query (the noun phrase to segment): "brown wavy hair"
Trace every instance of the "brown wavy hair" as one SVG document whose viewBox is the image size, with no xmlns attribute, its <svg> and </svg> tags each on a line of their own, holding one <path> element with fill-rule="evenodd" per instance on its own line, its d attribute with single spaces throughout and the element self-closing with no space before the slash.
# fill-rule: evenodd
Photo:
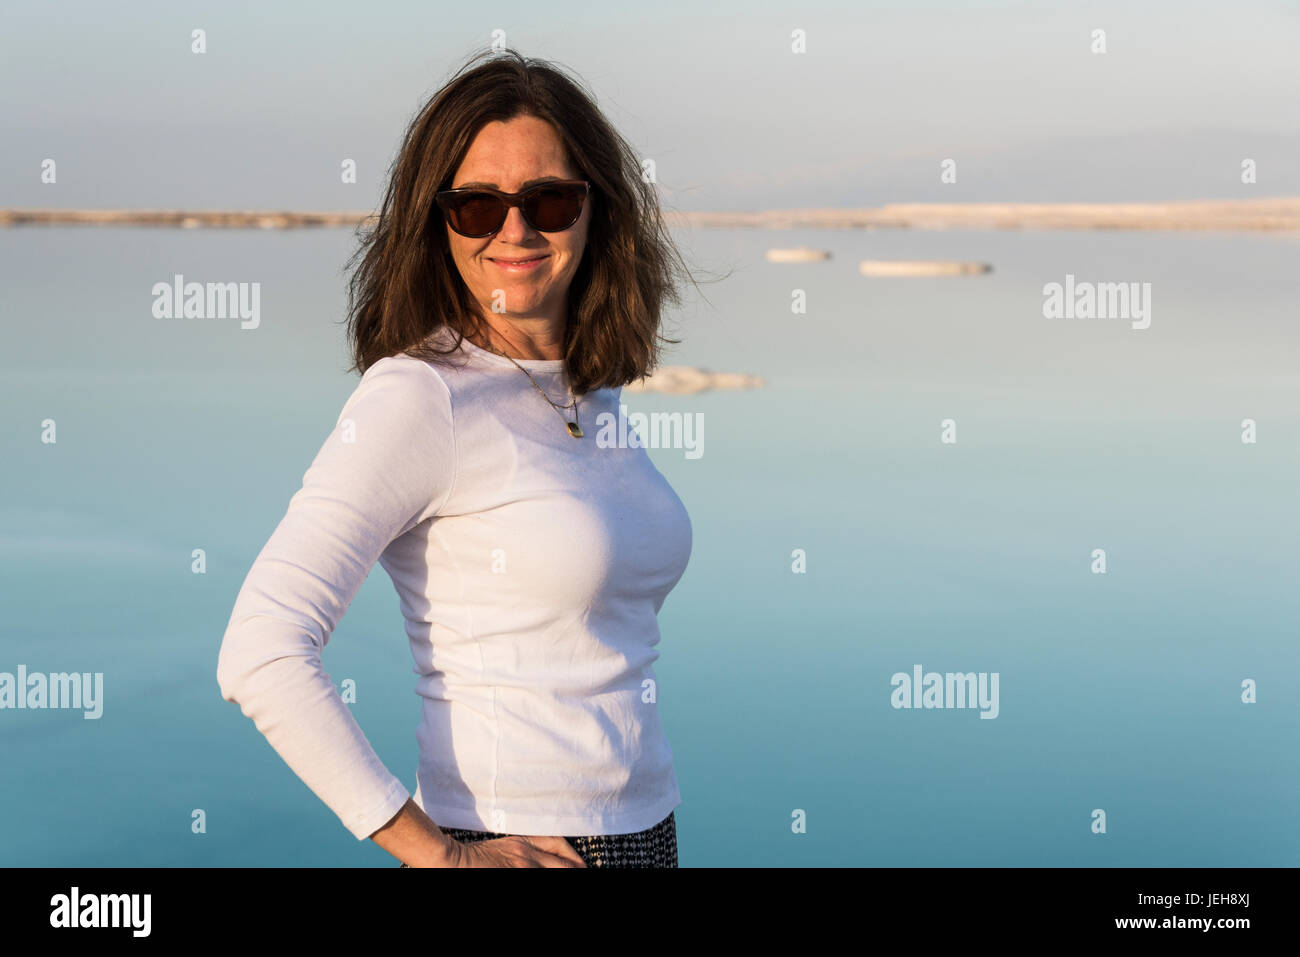
<svg viewBox="0 0 1300 957">
<path fill-rule="evenodd" d="M 379 359 L 401 353 L 437 362 L 455 350 L 466 333 L 480 334 L 483 320 L 451 257 L 443 219 L 434 201 L 435 192 L 447 188 L 479 129 L 488 122 L 529 114 L 550 123 L 557 131 L 579 176 L 592 183 L 592 213 L 585 252 L 568 289 L 563 359 L 574 394 L 629 384 L 651 372 L 659 362 L 662 343 L 679 343 L 660 334 L 661 313 L 667 303 L 680 304 L 679 279 L 695 281 L 667 232 L 654 183 L 644 181 L 638 156 L 602 114 L 581 81 L 553 63 L 507 51 L 476 53 L 439 89 L 413 119 L 391 169 L 381 211 L 358 231 L 360 246 L 347 263 L 350 269 L 360 259 L 349 283 L 348 334 L 353 371 L 364 372 Z M 444 326 L 456 333 L 453 346 L 441 351 L 425 339 Z"/>
</svg>

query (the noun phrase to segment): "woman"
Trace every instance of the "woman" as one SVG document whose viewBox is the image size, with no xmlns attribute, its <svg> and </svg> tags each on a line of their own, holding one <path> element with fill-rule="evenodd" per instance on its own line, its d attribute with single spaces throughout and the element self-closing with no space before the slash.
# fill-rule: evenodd
<svg viewBox="0 0 1300 957">
<path fill-rule="evenodd" d="M 575 81 L 544 62 L 509 53 L 474 57 L 423 109 L 408 129 L 376 223 L 364 239 L 351 289 L 349 335 L 360 382 L 242 586 L 221 647 L 217 677 L 224 699 L 237 702 L 286 762 L 360 840 L 369 837 L 408 866 L 677 866 L 674 808 L 681 802 L 670 751 L 660 723 L 653 670 L 658 611 L 690 559 L 691 527 L 683 505 L 643 450 L 600 441 L 599 425 L 618 413 L 620 387 L 648 373 L 659 358 L 659 315 L 686 269 L 664 229 L 653 187 L 643 182 L 637 158 Z M 418 784 L 413 797 L 380 761 L 321 665 L 321 651 L 376 560 L 387 570 L 398 593 L 422 698 Z"/>
</svg>

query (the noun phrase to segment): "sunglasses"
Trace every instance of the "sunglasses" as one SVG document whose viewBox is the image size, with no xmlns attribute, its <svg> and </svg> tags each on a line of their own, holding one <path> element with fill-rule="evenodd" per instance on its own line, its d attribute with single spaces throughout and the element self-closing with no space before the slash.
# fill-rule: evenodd
<svg viewBox="0 0 1300 957">
<path fill-rule="evenodd" d="M 488 187 L 473 187 L 440 191 L 434 197 L 452 230 L 468 238 L 482 238 L 498 232 L 504 224 L 510 208 L 518 207 L 529 226 L 541 232 L 562 232 L 575 224 L 581 215 L 586 198 L 592 186 L 584 180 L 555 180 L 536 185 L 516 193 L 509 193 Z"/>
</svg>

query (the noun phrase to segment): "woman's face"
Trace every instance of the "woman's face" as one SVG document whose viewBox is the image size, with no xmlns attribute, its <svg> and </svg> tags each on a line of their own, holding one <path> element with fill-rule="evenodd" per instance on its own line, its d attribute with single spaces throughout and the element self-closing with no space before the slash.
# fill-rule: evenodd
<svg viewBox="0 0 1300 957">
<path fill-rule="evenodd" d="M 485 312 L 520 318 L 545 318 L 564 325 L 568 287 L 580 263 L 586 243 L 592 198 L 589 194 L 579 220 L 569 229 L 557 232 L 539 232 L 527 224 L 520 208 L 511 208 L 500 231 L 485 238 L 465 238 L 446 225 L 449 246 L 456 265 L 473 298 Z M 474 185 L 493 187 L 513 194 L 541 179 L 581 179 L 581 174 L 570 166 L 560 138 L 550 123 L 524 114 L 506 121 L 491 121 L 478 132 L 454 176 L 451 189 Z M 540 261 L 527 268 L 509 267 L 499 260 L 520 260 L 540 257 Z"/>
</svg>

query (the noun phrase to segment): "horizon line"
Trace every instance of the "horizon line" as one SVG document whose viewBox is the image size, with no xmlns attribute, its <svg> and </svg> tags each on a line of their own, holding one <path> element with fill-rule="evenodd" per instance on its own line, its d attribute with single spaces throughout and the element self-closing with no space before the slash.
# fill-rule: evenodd
<svg viewBox="0 0 1300 957">
<path fill-rule="evenodd" d="M 670 224 L 704 228 L 811 229 L 1067 229 L 1285 231 L 1300 230 L 1300 197 L 1285 196 L 1260 199 L 1233 199 L 1124 202 L 1028 202 L 894 203 L 873 207 L 818 207 L 739 212 L 662 210 L 663 219 Z M 180 228 L 244 228 L 275 229 L 362 227 L 378 217 L 375 212 L 210 209 L 90 208 L 0 208 L 0 228 L 34 225 L 71 226 L 134 226 Z"/>
</svg>

